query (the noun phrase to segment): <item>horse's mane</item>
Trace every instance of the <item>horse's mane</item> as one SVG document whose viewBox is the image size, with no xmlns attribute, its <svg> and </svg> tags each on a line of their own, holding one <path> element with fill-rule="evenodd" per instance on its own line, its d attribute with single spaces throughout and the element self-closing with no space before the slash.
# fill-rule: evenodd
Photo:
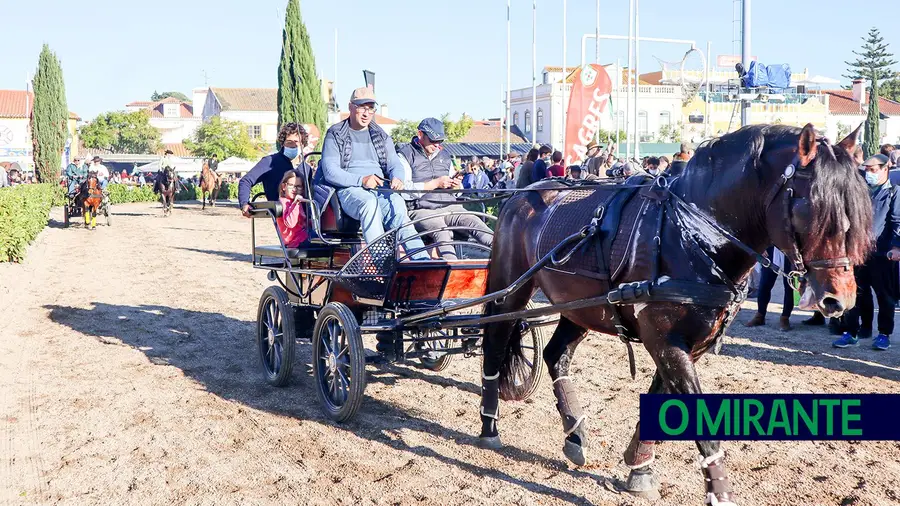
<svg viewBox="0 0 900 506">
<path fill-rule="evenodd" d="M 846 254 L 856 265 L 864 262 L 872 246 L 871 228 L 872 216 L 871 201 L 865 186 L 858 174 L 851 156 L 843 147 L 827 145 L 825 139 L 820 139 L 816 158 L 809 170 L 813 170 L 815 174 L 810 191 L 812 214 L 809 228 L 817 232 L 808 234 L 808 240 L 803 246 L 803 254 L 808 258 L 830 258 L 841 252 L 831 251 L 828 239 L 839 235 L 850 224 L 845 237 Z M 756 174 L 761 183 L 765 177 L 760 162 L 766 152 L 798 145 L 801 128 L 782 125 L 752 125 L 703 143 L 698 147 L 686 170 L 724 170 L 738 163 Z M 742 160 L 736 156 L 747 157 Z"/>
</svg>

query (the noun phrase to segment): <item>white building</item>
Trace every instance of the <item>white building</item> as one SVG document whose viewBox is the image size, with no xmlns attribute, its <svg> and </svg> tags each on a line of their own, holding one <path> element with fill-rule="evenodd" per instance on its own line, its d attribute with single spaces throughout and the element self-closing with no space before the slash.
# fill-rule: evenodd
<svg viewBox="0 0 900 506">
<path fill-rule="evenodd" d="M 562 146 L 563 132 L 563 85 L 565 89 L 567 102 L 570 94 L 573 68 L 568 73 L 567 84 L 562 84 L 563 76 L 561 67 L 544 67 L 542 74 L 542 79 L 536 90 L 536 106 L 532 107 L 532 88 L 524 88 L 511 91 L 511 122 L 514 128 L 518 127 L 525 137 L 539 144 L 550 144 L 558 148 Z M 676 126 L 681 119 L 683 94 L 677 86 L 659 86 L 643 84 L 639 86 L 638 107 L 638 131 L 643 142 L 655 141 L 661 126 L 666 125 Z M 626 69 L 612 65 L 605 65 L 613 84 L 612 98 L 606 112 L 600 119 L 600 128 L 607 131 L 625 130 L 626 118 Z M 536 131 L 533 136 L 531 130 L 532 114 L 536 114 Z M 629 110 L 634 111 L 634 99 Z"/>
<path fill-rule="evenodd" d="M 149 111 L 150 117 L 149 124 L 161 132 L 161 142 L 165 144 L 179 144 L 193 135 L 203 121 L 194 114 L 194 104 L 183 102 L 173 97 L 169 97 L 160 101 L 155 102 L 149 101 L 137 101 L 126 104 L 126 111 L 132 111 L 145 110 Z"/>
<path fill-rule="evenodd" d="M 239 121 L 247 125 L 247 130 L 251 139 L 273 144 L 277 141 L 277 123 L 278 119 L 277 106 L 277 88 L 221 88 L 211 87 L 209 88 L 196 88 L 192 91 L 195 106 L 194 113 L 197 117 L 197 104 L 203 104 L 199 114 L 203 121 L 207 121 L 216 115 L 228 121 Z"/>
<path fill-rule="evenodd" d="M 866 83 L 860 79 L 852 83 L 852 90 L 829 90 L 822 92 L 829 96 L 829 115 L 827 121 L 827 135 L 835 142 L 839 141 L 839 133 L 850 132 L 866 121 L 868 110 L 868 96 Z M 882 137 L 876 144 L 900 144 L 900 103 L 879 97 L 879 109 L 881 117 L 879 128 Z M 865 135 L 864 128 L 861 132 L 861 136 Z"/>
</svg>

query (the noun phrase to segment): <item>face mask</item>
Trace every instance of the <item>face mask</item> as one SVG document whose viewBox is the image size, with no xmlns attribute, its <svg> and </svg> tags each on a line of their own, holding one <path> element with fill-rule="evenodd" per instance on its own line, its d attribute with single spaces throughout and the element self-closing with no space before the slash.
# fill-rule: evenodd
<svg viewBox="0 0 900 506">
<path fill-rule="evenodd" d="M 877 186 L 879 183 L 879 175 L 874 173 L 868 172 L 865 173 L 865 178 L 868 185 L 873 186 Z"/>
<path fill-rule="evenodd" d="M 292 160 L 297 157 L 297 156 L 299 152 L 299 148 L 297 147 L 290 148 L 288 147 L 284 147 L 283 150 L 284 155 L 288 158 Z"/>
</svg>

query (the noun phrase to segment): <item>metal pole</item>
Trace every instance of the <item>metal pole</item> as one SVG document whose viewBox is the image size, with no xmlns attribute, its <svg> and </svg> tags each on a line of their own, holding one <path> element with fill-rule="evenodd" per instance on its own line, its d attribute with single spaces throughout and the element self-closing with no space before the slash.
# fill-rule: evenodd
<svg viewBox="0 0 900 506">
<path fill-rule="evenodd" d="M 335 28 L 334 33 L 334 74 L 332 88 L 332 97 L 328 97 L 329 99 L 334 98 L 337 106 L 337 102 L 336 98 L 338 95 L 336 91 L 336 86 L 338 70 L 338 30 L 339 29 Z"/>
<path fill-rule="evenodd" d="M 711 42 L 708 41 L 707 47 L 705 75 L 706 73 L 705 81 L 706 79 L 705 88 L 706 93 L 705 102 L 705 110 L 704 114 L 705 122 L 705 128 L 704 135 L 707 140 L 710 136 L 711 127 L 709 114 L 710 94 L 710 70 L 711 48 Z"/>
<path fill-rule="evenodd" d="M 500 95 L 501 113 L 499 121 L 500 125 L 499 133 L 500 137 L 498 148 L 498 150 L 502 151 L 504 139 L 504 131 L 503 127 L 504 123 L 504 115 L 507 111 L 504 102 L 504 91 L 502 83 L 500 89 Z"/>
<path fill-rule="evenodd" d="M 563 73 L 562 86 L 562 145 L 561 149 L 565 157 L 566 143 L 566 131 L 567 109 L 567 85 L 566 81 L 567 73 L 566 61 L 567 53 L 567 0 L 563 0 L 563 58 L 562 69 Z"/>
<path fill-rule="evenodd" d="M 536 0 L 533 0 L 533 18 L 532 23 L 533 32 L 532 55 L 532 99 L 531 122 L 531 138 L 532 144 L 536 143 L 536 119 L 537 115 L 536 100 L 536 36 Z"/>
<path fill-rule="evenodd" d="M 511 116 L 511 64 L 510 60 L 511 56 L 511 45 L 510 36 L 511 32 L 510 17 L 510 0 L 507 0 L 507 52 L 506 56 L 507 60 L 506 113 L 507 118 L 506 141 L 506 153 L 509 153 L 511 148 L 511 124 L 508 123 Z M 502 159 L 503 153 L 500 153 Z"/>
<path fill-rule="evenodd" d="M 596 5 L 596 13 L 595 46 L 595 63 L 599 65 L 600 63 L 600 0 L 597 0 Z"/>
<path fill-rule="evenodd" d="M 617 58 L 616 65 L 616 79 L 615 83 L 616 87 L 615 91 L 616 95 L 615 99 L 616 101 L 615 123 L 616 135 L 616 143 L 617 151 L 614 158 L 618 158 L 618 148 L 620 141 L 620 132 L 621 128 L 619 122 L 619 113 L 621 106 L 620 97 L 620 93 L 622 85 L 622 71 L 619 57 Z"/>
<path fill-rule="evenodd" d="M 749 69 L 751 54 L 750 25 L 750 12 L 751 4 L 750 0 L 742 0 L 742 25 L 741 38 L 742 42 L 741 57 L 742 64 L 745 69 Z M 741 100 L 741 125 L 746 126 L 750 124 L 750 102 Z"/>
<path fill-rule="evenodd" d="M 634 119 L 634 128 L 635 132 L 634 139 L 635 144 L 634 149 L 634 158 L 639 160 L 640 156 L 639 152 L 640 140 L 640 131 L 638 106 L 639 100 L 639 53 L 640 40 L 639 23 L 639 0 L 635 0 L 635 63 L 635 76 Z"/>
<path fill-rule="evenodd" d="M 582 38 L 581 47 L 581 64 L 584 65 L 586 61 L 586 43 L 587 39 L 620 40 L 628 40 L 628 36 L 609 35 L 583 34 Z M 696 45 L 696 41 L 691 40 L 675 39 L 651 37 L 640 37 L 639 41 L 683 44 L 687 44 L 693 49 Z"/>
<path fill-rule="evenodd" d="M 628 63 L 626 91 L 626 109 L 625 113 L 626 145 L 626 161 L 630 160 L 631 154 L 631 94 L 632 90 L 631 85 L 631 73 L 633 69 L 633 48 L 634 24 L 633 20 L 634 16 L 634 0 L 629 0 L 629 14 L 628 59 Z"/>
</svg>

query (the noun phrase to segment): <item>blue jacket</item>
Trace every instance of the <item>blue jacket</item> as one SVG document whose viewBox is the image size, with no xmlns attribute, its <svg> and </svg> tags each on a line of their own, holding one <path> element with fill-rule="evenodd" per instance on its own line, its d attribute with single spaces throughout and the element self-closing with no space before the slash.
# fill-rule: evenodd
<svg viewBox="0 0 900 506">
<path fill-rule="evenodd" d="M 263 185 L 267 201 L 279 201 L 279 186 L 284 174 L 289 170 L 294 170 L 291 161 L 279 151 L 264 157 L 240 180 L 238 190 L 238 197 L 240 208 L 248 203 L 251 197 L 250 193 L 252 186 L 260 181 Z M 308 184 L 310 171 L 308 165 L 300 164 L 296 170 L 298 175 Z"/>
<path fill-rule="evenodd" d="M 547 178 L 547 171 L 548 167 L 547 162 L 543 159 L 539 158 L 539 159 L 535 161 L 532 170 L 532 181 L 536 182 L 541 180 Z"/>
<path fill-rule="evenodd" d="M 876 246 L 875 255 L 883 256 L 894 247 L 900 247 L 900 188 L 888 182 L 871 196 L 873 205 L 873 232 L 876 239 Z"/>
</svg>

